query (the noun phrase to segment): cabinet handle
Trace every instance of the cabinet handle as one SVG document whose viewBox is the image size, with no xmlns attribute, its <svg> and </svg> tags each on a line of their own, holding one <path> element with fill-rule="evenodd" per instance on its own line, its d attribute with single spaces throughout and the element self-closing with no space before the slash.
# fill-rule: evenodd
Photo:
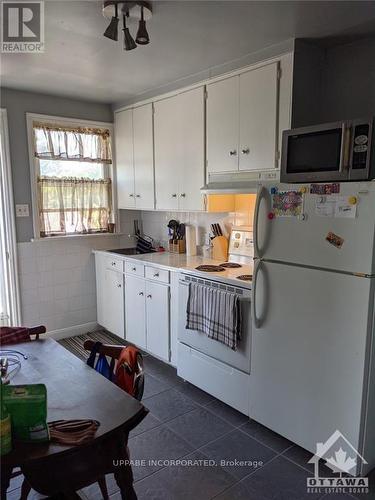
<svg viewBox="0 0 375 500">
<path fill-rule="evenodd" d="M 132 267 L 132 271 L 136 271 L 136 267 Z"/>
<path fill-rule="evenodd" d="M 173 198 L 177 198 L 177 194 L 176 193 L 171 195 L 172 197 Z"/>
<path fill-rule="evenodd" d="M 147 298 L 151 299 L 152 297 L 152 295 L 150 294 L 146 296 L 148 297 Z"/>
<path fill-rule="evenodd" d="M 185 198 L 186 196 L 186 194 L 185 193 L 181 193 L 180 196 L 180 197 Z"/>
<path fill-rule="evenodd" d="M 115 262 L 111 262 L 111 265 L 114 266 L 117 264 Z"/>
<path fill-rule="evenodd" d="M 159 277 L 159 273 L 156 273 L 152 276 L 155 278 Z"/>
<path fill-rule="evenodd" d="M 137 193 L 136 198 L 140 198 L 142 196 L 138 194 Z"/>
<path fill-rule="evenodd" d="M 237 154 L 237 150 L 233 149 L 235 150 L 231 150 L 229 153 L 230 156 L 236 156 Z"/>
<path fill-rule="evenodd" d="M 132 193 L 128 195 L 130 196 L 128 197 L 134 197 L 134 194 Z"/>
<path fill-rule="evenodd" d="M 119 288 L 122 288 L 122 285 L 121 284 L 117 284 L 118 289 Z"/>
<path fill-rule="evenodd" d="M 246 148 L 242 149 L 242 154 L 247 154 L 245 155 L 249 154 L 250 150 L 247 146 Z"/>
<path fill-rule="evenodd" d="M 145 294 L 143 292 L 139 292 L 139 296 L 143 296 Z"/>
</svg>

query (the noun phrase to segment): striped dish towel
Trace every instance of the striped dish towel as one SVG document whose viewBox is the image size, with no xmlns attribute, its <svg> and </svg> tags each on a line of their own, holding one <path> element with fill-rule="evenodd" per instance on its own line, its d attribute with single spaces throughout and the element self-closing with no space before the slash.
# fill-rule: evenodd
<svg viewBox="0 0 375 500">
<path fill-rule="evenodd" d="M 187 305 L 187 320 L 186 329 L 191 330 L 195 330 L 204 333 L 210 338 L 225 344 L 236 351 L 238 342 L 241 338 L 241 319 L 240 300 L 238 296 L 234 293 L 194 283 L 189 283 L 189 295 Z"/>
</svg>

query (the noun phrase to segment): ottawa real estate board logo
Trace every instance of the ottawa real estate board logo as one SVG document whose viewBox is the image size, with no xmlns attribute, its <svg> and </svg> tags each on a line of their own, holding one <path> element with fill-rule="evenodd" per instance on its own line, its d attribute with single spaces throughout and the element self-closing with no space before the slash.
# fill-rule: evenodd
<svg viewBox="0 0 375 500">
<path fill-rule="evenodd" d="M 325 493 L 356 494 L 369 492 L 369 482 L 368 477 L 360 477 L 356 474 L 368 463 L 366 461 L 349 441 L 340 431 L 336 430 L 324 443 L 317 443 L 315 455 L 307 462 L 314 465 L 314 477 L 307 477 L 307 489 L 308 493 Z"/>
<path fill-rule="evenodd" d="M 44 52 L 44 1 L 25 2 L 18 2 L 3 0 L 1 3 L 1 52 L 10 54 L 23 53 L 40 53 Z"/>
</svg>

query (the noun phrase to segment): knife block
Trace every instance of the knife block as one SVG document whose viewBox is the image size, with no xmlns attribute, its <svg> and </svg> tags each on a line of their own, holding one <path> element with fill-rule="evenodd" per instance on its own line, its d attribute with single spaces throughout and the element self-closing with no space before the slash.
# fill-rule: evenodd
<svg viewBox="0 0 375 500">
<path fill-rule="evenodd" d="M 227 261 L 228 255 L 228 240 L 226 237 L 222 236 L 217 236 L 211 240 L 212 246 L 213 246 L 212 253 L 212 258 L 215 260 Z"/>
</svg>

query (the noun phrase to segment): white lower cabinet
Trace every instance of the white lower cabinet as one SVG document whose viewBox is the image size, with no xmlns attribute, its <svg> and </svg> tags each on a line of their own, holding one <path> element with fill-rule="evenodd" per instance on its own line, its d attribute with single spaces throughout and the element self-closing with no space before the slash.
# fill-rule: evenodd
<svg viewBox="0 0 375 500">
<path fill-rule="evenodd" d="M 176 317 L 177 312 L 170 297 L 169 271 L 148 265 L 145 279 L 145 266 L 141 263 L 128 260 L 124 262 L 105 252 L 97 252 L 95 256 L 97 299 L 97 322 L 109 331 L 165 361 L 176 364 L 175 353 L 171 354 L 171 316 Z M 123 268 L 126 274 L 118 271 Z"/>
<path fill-rule="evenodd" d="M 145 302 L 145 279 L 127 275 L 125 278 L 125 307 L 126 329 L 126 340 L 136 345 L 141 348 L 146 349 L 146 325 Z"/>
<path fill-rule="evenodd" d="M 164 360 L 169 361 L 170 327 L 170 311 L 169 286 L 155 282 L 149 281 L 138 277 L 125 275 L 125 306 L 126 328 L 126 340 Z"/>
<path fill-rule="evenodd" d="M 169 360 L 169 324 L 170 320 L 169 305 L 169 287 L 161 284 L 148 281 L 146 284 L 146 320 L 147 342 L 147 349 L 148 351 L 165 360 Z"/>
<path fill-rule="evenodd" d="M 124 279 L 122 273 L 110 269 L 102 268 L 101 272 L 97 273 L 98 307 L 98 323 L 117 336 L 123 338 L 125 337 L 124 324 L 124 318 L 123 283 Z"/>
</svg>

